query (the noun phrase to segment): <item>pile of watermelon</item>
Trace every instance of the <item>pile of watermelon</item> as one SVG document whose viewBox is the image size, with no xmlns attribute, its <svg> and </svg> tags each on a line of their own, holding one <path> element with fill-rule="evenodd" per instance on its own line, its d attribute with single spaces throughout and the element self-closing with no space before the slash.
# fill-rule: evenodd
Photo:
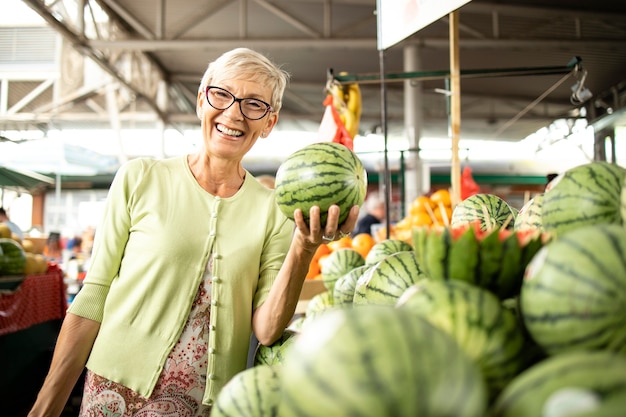
<svg viewBox="0 0 626 417">
<path fill-rule="evenodd" d="M 548 188 L 517 211 L 491 195 L 479 194 L 463 204 L 447 227 L 413 229 L 413 244 L 391 239 L 379 242 L 363 260 L 345 251 L 328 263 L 326 291 L 312 298 L 305 316 L 274 345 L 258 350 L 257 371 L 248 370 L 235 377 L 219 396 L 214 415 L 263 416 L 360 416 L 595 417 L 623 417 L 626 407 L 626 169 L 599 161 L 566 170 Z"/>
</svg>

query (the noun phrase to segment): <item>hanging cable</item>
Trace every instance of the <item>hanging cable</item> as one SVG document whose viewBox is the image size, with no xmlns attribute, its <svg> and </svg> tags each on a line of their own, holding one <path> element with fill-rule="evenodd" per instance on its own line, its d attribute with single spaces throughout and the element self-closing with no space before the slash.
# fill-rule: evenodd
<svg viewBox="0 0 626 417">
<path fill-rule="evenodd" d="M 564 76 L 560 79 L 546 91 L 517 114 L 506 122 L 495 132 L 493 136 L 498 136 L 520 119 L 523 116 L 557 88 L 571 76 L 572 71 Z"/>
</svg>

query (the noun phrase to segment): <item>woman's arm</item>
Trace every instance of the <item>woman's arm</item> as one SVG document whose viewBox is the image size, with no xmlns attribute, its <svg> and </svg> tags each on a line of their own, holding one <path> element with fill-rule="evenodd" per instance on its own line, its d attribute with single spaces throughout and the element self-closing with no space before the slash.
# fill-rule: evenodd
<svg viewBox="0 0 626 417">
<path fill-rule="evenodd" d="M 301 211 L 297 209 L 294 215 L 296 227 L 289 251 L 281 268 L 264 303 L 256 309 L 253 315 L 252 324 L 255 335 L 261 344 L 269 345 L 279 338 L 294 314 L 306 275 L 311 261 L 317 248 L 322 242 L 322 235 L 333 236 L 339 234 L 339 230 L 348 233 L 353 229 L 359 214 L 359 206 L 353 206 L 345 223 L 338 226 L 339 206 L 331 206 L 328 213 L 328 219 L 324 230 L 320 224 L 320 212 L 319 207 L 315 206 L 310 211 L 310 223 L 306 224 Z"/>
<path fill-rule="evenodd" d="M 89 354 L 100 327 L 99 322 L 68 313 L 65 318 L 57 341 L 50 368 L 34 405 L 27 417 L 60 416 L 71 392 L 84 369 Z"/>
</svg>

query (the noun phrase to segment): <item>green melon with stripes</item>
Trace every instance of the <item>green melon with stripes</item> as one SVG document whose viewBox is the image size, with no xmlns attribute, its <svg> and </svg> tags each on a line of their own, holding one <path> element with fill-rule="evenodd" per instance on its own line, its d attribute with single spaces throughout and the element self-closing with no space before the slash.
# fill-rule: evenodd
<svg viewBox="0 0 626 417">
<path fill-rule="evenodd" d="M 481 230 L 489 230 L 502 227 L 509 228 L 513 228 L 515 221 L 516 212 L 504 199 L 492 194 L 482 193 L 478 193 L 467 198 L 456 205 L 453 211 L 450 223 L 453 227 L 476 222 L 480 222 L 480 226 Z"/>
<path fill-rule="evenodd" d="M 555 354 L 571 350 L 603 349 L 626 353 L 626 234 L 622 226 L 613 224 L 580 227 L 566 233 L 547 244 L 539 251 L 528 265 L 520 296 L 520 307 L 525 326 L 535 341 L 548 353 Z"/>
<path fill-rule="evenodd" d="M 367 189 L 367 176 L 363 164 L 356 154 L 344 145 L 333 142 L 323 142 L 309 145 L 302 148 L 289 155 L 278 168 L 275 180 L 275 194 L 277 203 L 280 209 L 288 218 L 293 219 L 294 210 L 301 209 L 307 223 L 311 207 L 320 206 L 322 226 L 326 224 L 328 208 L 336 203 L 340 208 L 339 224 L 343 223 L 346 219 L 352 206 L 363 204 Z"/>
<path fill-rule="evenodd" d="M 401 251 L 386 257 L 375 265 L 370 267 L 372 269 L 362 276 L 357 280 L 354 293 L 353 304 L 360 305 L 366 304 L 395 305 L 399 297 L 403 294 L 406 289 L 420 280 L 426 277 L 417 260 L 416 253 L 412 251 Z"/>
<path fill-rule="evenodd" d="M 370 267 L 366 265 L 362 265 L 345 274 L 336 281 L 333 291 L 334 304 L 338 306 L 341 305 L 349 305 L 353 303 L 354 295 L 357 281 Z"/>
<path fill-rule="evenodd" d="M 370 417 L 392 416 L 397 417 L 427 416 L 432 417 L 484 417 L 486 409 L 486 393 L 483 378 L 475 364 L 449 335 L 411 312 L 390 306 L 365 305 L 355 308 L 334 310 L 320 317 L 303 329 L 285 358 L 282 375 L 282 396 L 279 412 L 280 417 L 345 417 L 349 416 Z"/>
<path fill-rule="evenodd" d="M 333 292 L 327 290 L 313 296 L 308 302 L 305 311 L 305 316 L 307 319 L 311 319 L 321 314 L 327 310 L 332 308 L 335 306 L 333 296 Z"/>
<path fill-rule="evenodd" d="M 282 367 L 278 365 L 257 365 L 236 374 L 223 388 L 219 393 L 211 412 L 211 417 L 274 417 L 278 415 L 278 408 L 281 398 L 281 373 Z"/>
<path fill-rule="evenodd" d="M 361 254 L 352 248 L 340 248 L 333 251 L 321 261 L 320 270 L 322 280 L 325 288 L 332 292 L 336 282 L 342 276 L 356 268 L 364 265 L 365 260 Z"/>
<path fill-rule="evenodd" d="M 570 403 L 575 404 L 582 396 L 598 398 L 594 408 L 601 409 L 604 402 L 610 403 L 626 392 L 626 356 L 608 351 L 580 351 L 563 353 L 543 360 L 519 374 L 502 392 L 492 406 L 489 417 L 535 417 L 578 416 L 583 410 L 580 406 L 568 413 L 555 414 L 550 412 L 551 405 L 560 395 L 564 407 Z M 577 392 L 572 396 L 563 398 L 564 390 Z M 597 414 L 596 417 L 609 417 L 611 414 Z M 622 417 L 626 409 L 622 408 Z"/>
<path fill-rule="evenodd" d="M 395 305 L 399 308 L 407 309 L 424 318 L 453 337 L 470 357 L 476 362 L 484 376 L 492 399 L 525 367 L 525 352 L 526 344 L 523 330 L 512 311 L 503 307 L 499 299 L 489 291 L 468 283 L 456 280 L 447 281 L 423 279 L 406 290 Z"/>
<path fill-rule="evenodd" d="M 374 265 L 383 259 L 387 256 L 403 251 L 409 251 L 414 249 L 411 244 L 399 239 L 387 239 L 376 243 L 370 250 L 367 254 L 365 260 L 365 264 L 370 266 Z"/>
<path fill-rule="evenodd" d="M 527 202 L 524 205 L 519 211 L 515 219 L 514 226 L 514 230 L 543 230 L 542 219 L 542 206 L 544 195 L 545 194 L 541 193 L 536 195 Z"/>
<path fill-rule="evenodd" d="M 287 329 L 283 332 L 280 338 L 270 345 L 264 345 L 259 343 L 255 351 L 253 363 L 255 365 L 273 365 L 282 363 L 284 358 L 285 352 L 293 342 L 294 338 L 298 331 Z"/>
<path fill-rule="evenodd" d="M 559 236 L 566 232 L 582 226 L 605 223 L 614 224 L 623 224 L 620 206 L 620 198 L 626 173 L 626 169 L 617 165 L 606 162 L 596 161 L 574 167 L 561 174 L 554 179 L 550 188 L 545 194 L 542 206 L 542 218 L 543 226 L 547 232 Z"/>
</svg>

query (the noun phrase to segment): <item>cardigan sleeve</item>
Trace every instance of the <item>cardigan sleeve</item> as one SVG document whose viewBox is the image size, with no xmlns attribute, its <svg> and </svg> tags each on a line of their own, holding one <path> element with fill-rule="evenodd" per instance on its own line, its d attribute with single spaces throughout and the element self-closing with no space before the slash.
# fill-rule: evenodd
<svg viewBox="0 0 626 417">
<path fill-rule="evenodd" d="M 103 215 L 100 224 L 96 230 L 94 245 L 89 268 L 83 286 L 70 306 L 68 311 L 74 314 L 97 321 L 102 322 L 104 306 L 111 283 L 117 275 L 129 233 L 130 225 L 129 205 L 134 186 L 141 176 L 144 167 L 141 160 L 134 160 L 120 167 L 110 187 Z"/>
</svg>

